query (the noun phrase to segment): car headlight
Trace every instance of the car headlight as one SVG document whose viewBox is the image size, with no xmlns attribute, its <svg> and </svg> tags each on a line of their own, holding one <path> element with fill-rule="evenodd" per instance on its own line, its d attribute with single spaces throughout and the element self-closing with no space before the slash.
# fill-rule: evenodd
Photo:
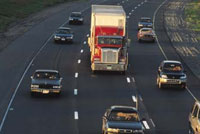
<svg viewBox="0 0 200 134">
<path fill-rule="evenodd" d="M 55 35 L 54 38 L 60 38 L 60 37 Z"/>
<path fill-rule="evenodd" d="M 118 132 L 118 129 L 112 128 L 108 128 L 107 131 L 110 132 Z"/>
<path fill-rule="evenodd" d="M 187 77 L 188 76 L 184 75 L 179 78 L 181 79 L 186 79 Z"/>
<path fill-rule="evenodd" d="M 31 88 L 39 88 L 39 85 L 31 85 Z"/>
<path fill-rule="evenodd" d="M 53 86 L 53 88 L 57 89 L 61 88 L 61 86 Z"/>
<path fill-rule="evenodd" d="M 167 79 L 168 78 L 167 75 L 161 75 L 161 78 Z"/>
<path fill-rule="evenodd" d="M 139 27 L 142 27 L 143 25 L 144 24 L 139 24 Z"/>
</svg>

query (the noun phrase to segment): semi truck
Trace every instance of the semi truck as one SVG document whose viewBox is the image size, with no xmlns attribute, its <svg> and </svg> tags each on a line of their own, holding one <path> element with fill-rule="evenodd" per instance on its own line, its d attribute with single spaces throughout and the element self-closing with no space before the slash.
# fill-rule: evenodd
<svg viewBox="0 0 200 134">
<path fill-rule="evenodd" d="M 130 41 L 127 37 L 126 32 L 126 14 L 122 6 L 110 5 L 92 5 L 90 33 L 88 39 L 88 44 L 90 48 L 91 58 L 91 66 L 92 72 L 97 71 L 119 71 L 125 73 L 127 69 L 128 63 L 128 45 Z"/>
</svg>

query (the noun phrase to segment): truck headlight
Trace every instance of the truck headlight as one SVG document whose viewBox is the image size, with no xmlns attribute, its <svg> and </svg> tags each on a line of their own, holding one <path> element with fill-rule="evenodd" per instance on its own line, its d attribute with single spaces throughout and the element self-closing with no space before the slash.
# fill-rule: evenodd
<svg viewBox="0 0 200 134">
<path fill-rule="evenodd" d="M 31 88 L 39 88 L 39 85 L 31 85 Z"/>
<path fill-rule="evenodd" d="M 118 132 L 118 129 L 112 128 L 108 128 L 107 131 L 110 132 L 116 132 L 114 133 Z"/>
<path fill-rule="evenodd" d="M 186 79 L 187 77 L 188 76 L 184 75 L 179 78 L 181 79 Z"/>
<path fill-rule="evenodd" d="M 53 88 L 58 89 L 62 88 L 60 87 L 62 86 L 53 86 Z"/>
<path fill-rule="evenodd" d="M 167 79 L 168 78 L 167 75 L 161 75 L 161 78 Z"/>
</svg>

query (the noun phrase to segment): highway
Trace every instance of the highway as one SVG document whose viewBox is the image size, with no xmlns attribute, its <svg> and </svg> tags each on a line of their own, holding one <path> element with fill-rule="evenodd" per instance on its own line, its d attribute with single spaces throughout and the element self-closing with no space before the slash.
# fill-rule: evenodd
<svg viewBox="0 0 200 134">
<path fill-rule="evenodd" d="M 186 90 L 174 89 L 159 89 L 156 85 L 156 77 L 157 69 L 161 61 L 167 59 L 178 60 L 182 61 L 172 46 L 163 26 L 163 13 L 164 9 L 161 5 L 167 3 L 167 1 L 161 0 L 91 0 L 81 5 L 73 5 L 48 18 L 35 26 L 23 35 L 14 41 L 7 48 L 0 52 L 0 87 L 1 92 L 0 97 L 0 134 L 88 134 L 101 133 L 102 117 L 106 109 L 113 105 L 126 105 L 135 106 L 134 97 L 138 95 L 139 109 L 141 113 L 141 117 L 145 119 L 144 128 L 146 129 L 145 134 L 188 134 L 188 116 L 195 98 L 200 98 L 200 93 L 198 89 L 200 86 L 199 81 L 185 64 L 184 65 L 187 71 L 188 79 L 188 86 Z M 91 4 L 107 4 L 122 5 L 128 17 L 128 34 L 131 41 L 129 49 L 129 65 L 127 73 L 124 75 L 119 73 L 107 72 L 99 72 L 92 74 L 90 66 L 90 55 L 89 48 L 87 44 L 87 34 L 89 34 L 90 26 Z M 31 81 L 30 77 L 36 69 L 54 69 L 58 70 L 63 78 L 63 89 L 60 97 L 48 96 L 30 97 L 30 85 Z M 148 16 L 155 19 L 154 25 L 157 37 L 156 43 L 139 43 L 137 40 L 137 23 L 142 16 Z M 74 44 L 54 44 L 52 35 L 59 26 L 71 27 L 75 34 Z M 82 11 L 84 16 L 84 25 L 68 25 L 68 17 L 72 11 Z"/>
</svg>

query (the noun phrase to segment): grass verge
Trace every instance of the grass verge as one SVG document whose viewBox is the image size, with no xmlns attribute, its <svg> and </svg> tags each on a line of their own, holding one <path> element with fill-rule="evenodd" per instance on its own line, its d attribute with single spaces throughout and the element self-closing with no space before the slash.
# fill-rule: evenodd
<svg viewBox="0 0 200 134">
<path fill-rule="evenodd" d="M 192 30 L 200 32 L 200 1 L 198 0 L 196 0 L 192 2 L 187 4 L 185 8 L 185 12 L 186 20 L 189 24 L 189 27 L 193 28 L 192 29 Z"/>
<path fill-rule="evenodd" d="M 0 31 L 4 31 L 10 23 L 11 23 L 17 20 L 22 19 L 33 13 L 37 12 L 41 10 L 46 7 L 47 7 L 60 3 L 74 1 L 76 0 L 0 0 Z"/>
</svg>

